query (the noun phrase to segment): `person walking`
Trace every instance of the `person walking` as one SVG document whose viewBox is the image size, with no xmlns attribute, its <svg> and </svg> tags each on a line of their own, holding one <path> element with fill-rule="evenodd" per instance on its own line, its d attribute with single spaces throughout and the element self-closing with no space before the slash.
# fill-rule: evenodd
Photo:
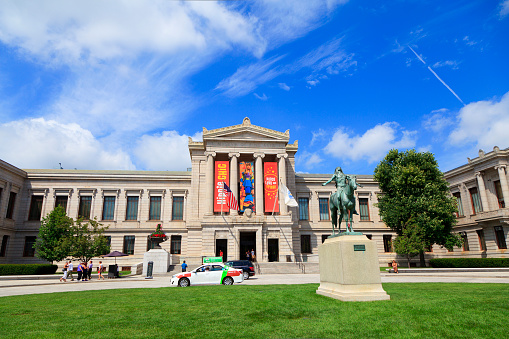
<svg viewBox="0 0 509 339">
<path fill-rule="evenodd" d="M 72 260 L 69 260 L 68 268 L 67 273 L 68 271 L 67 277 L 71 279 L 71 281 L 74 281 L 73 274 L 73 265 Z"/>
<path fill-rule="evenodd" d="M 86 262 L 84 262 L 80 265 L 82 265 L 83 274 L 83 278 L 82 281 L 88 281 L 88 273 L 87 266 Z"/>
<path fill-rule="evenodd" d="M 93 263 L 91 259 L 88 266 L 88 279 L 91 280 L 92 271 L 93 267 Z"/>
<path fill-rule="evenodd" d="M 182 270 L 182 272 L 186 272 L 187 270 L 188 265 L 187 265 L 185 260 L 184 260 L 181 266 Z"/>
<path fill-rule="evenodd" d="M 255 252 L 253 248 L 251 251 L 251 258 L 254 263 L 256 260 Z"/>
<path fill-rule="evenodd" d="M 99 281 L 102 277 L 103 281 L 105 279 L 103 275 L 102 274 L 103 270 L 104 272 L 104 267 L 101 260 L 100 262 L 99 260 L 99 264 L 97 269 L 98 273 L 98 279 Z"/>
<path fill-rule="evenodd" d="M 83 264 L 81 263 L 79 263 L 77 269 L 78 276 L 77 280 L 80 281 L 82 280 L 83 270 Z"/>
<path fill-rule="evenodd" d="M 63 269 L 63 276 L 61 277 L 59 281 L 62 282 L 62 281 L 66 282 L 67 278 L 68 264 L 68 262 L 65 262 Z"/>
</svg>

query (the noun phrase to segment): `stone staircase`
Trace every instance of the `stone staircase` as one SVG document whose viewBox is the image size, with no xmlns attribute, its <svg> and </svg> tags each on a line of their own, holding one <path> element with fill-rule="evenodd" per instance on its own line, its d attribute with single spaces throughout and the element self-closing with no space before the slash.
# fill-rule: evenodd
<svg viewBox="0 0 509 339">
<path fill-rule="evenodd" d="M 319 263 L 286 262 L 270 262 L 268 263 L 256 263 L 255 265 L 256 273 L 261 275 L 266 274 L 300 274 L 304 273 L 309 274 L 319 273 Z"/>
</svg>

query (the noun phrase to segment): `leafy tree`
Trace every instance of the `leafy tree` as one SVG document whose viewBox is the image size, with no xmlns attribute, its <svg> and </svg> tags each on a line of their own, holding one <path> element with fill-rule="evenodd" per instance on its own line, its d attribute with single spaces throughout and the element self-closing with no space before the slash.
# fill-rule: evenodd
<svg viewBox="0 0 509 339">
<path fill-rule="evenodd" d="M 396 232 L 398 236 L 402 236 L 409 224 L 419 228 L 423 249 L 438 244 L 450 249 L 454 246 L 461 246 L 460 236 L 450 233 L 457 220 L 453 213 L 456 212 L 456 201 L 449 195 L 448 185 L 444 178 L 432 153 L 428 152 L 418 152 L 411 150 L 403 152 L 393 149 L 386 156 L 375 169 L 374 179 L 378 181 L 382 193 L 379 198 L 378 205 L 381 218 L 387 226 Z M 424 250 L 420 251 L 422 266 L 424 263 Z"/>
<path fill-rule="evenodd" d="M 397 236 L 393 242 L 393 246 L 396 253 L 403 256 L 407 259 L 408 266 L 410 269 L 410 262 L 411 258 L 423 252 L 425 248 L 423 247 L 424 245 L 422 234 L 422 230 L 415 223 L 409 222 L 403 230 L 402 234 Z"/>
<path fill-rule="evenodd" d="M 109 227 L 103 227 L 100 223 L 95 220 L 89 220 L 85 222 L 81 219 L 78 219 L 73 229 L 73 236 L 71 240 L 72 244 L 72 256 L 79 259 L 84 262 L 87 262 L 93 258 L 109 252 L 109 247 L 107 239 L 104 235 L 104 231 Z"/>
<path fill-rule="evenodd" d="M 61 206 L 57 206 L 53 211 L 43 218 L 41 224 L 34 248 L 36 249 L 36 254 L 39 258 L 47 260 L 51 262 L 56 261 L 60 261 L 69 256 L 70 252 L 71 244 L 69 240 L 73 231 L 74 220 L 66 215 L 65 209 Z"/>
</svg>

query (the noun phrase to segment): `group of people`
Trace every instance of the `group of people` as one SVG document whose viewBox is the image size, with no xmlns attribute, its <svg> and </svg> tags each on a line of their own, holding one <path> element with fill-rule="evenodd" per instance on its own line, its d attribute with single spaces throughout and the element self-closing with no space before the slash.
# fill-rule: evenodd
<svg viewBox="0 0 509 339">
<path fill-rule="evenodd" d="M 84 262 L 80 262 L 76 270 L 78 275 L 77 280 L 80 281 L 86 281 L 91 280 L 92 273 L 93 269 L 93 262 L 91 259 L 88 264 Z M 73 264 L 71 260 L 65 262 L 63 269 L 63 275 L 59 280 L 66 282 L 69 278 L 74 281 L 73 273 L 74 269 Z M 102 277 L 103 281 L 106 278 L 101 274 L 105 271 L 105 267 L 100 260 L 97 267 L 98 277 L 99 281 Z"/>
<path fill-rule="evenodd" d="M 247 251 L 246 254 L 246 259 L 251 261 L 254 262 L 256 261 L 256 257 L 254 249 L 250 250 L 252 251 Z"/>
</svg>

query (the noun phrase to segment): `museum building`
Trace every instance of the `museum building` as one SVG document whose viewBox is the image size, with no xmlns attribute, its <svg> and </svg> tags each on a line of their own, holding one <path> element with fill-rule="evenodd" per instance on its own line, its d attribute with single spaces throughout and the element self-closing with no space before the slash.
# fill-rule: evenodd
<svg viewBox="0 0 509 339">
<path fill-rule="evenodd" d="M 59 205 L 63 206 L 71 218 L 96 219 L 109 228 L 105 231 L 112 249 L 130 255 L 118 259 L 121 265 L 135 265 L 143 261 L 144 253 L 155 246 L 149 237 L 159 223 L 169 239 L 160 245 L 172 255 L 172 262 L 176 264 L 184 260 L 191 264 L 201 262 L 203 257 L 217 256 L 222 252 L 225 260 L 244 259 L 247 251 L 255 250 L 257 262 L 283 262 L 318 263 L 318 247 L 332 232 L 328 197 L 336 189 L 333 183 L 321 186 L 332 176 L 333 167 L 330 174 L 304 174 L 295 172 L 295 155 L 298 150 L 298 142 L 290 143 L 290 134 L 253 125 L 246 117 L 241 124 L 212 130 L 203 129 L 203 141 L 193 141 L 190 137 L 188 144 L 192 167 L 186 171 L 135 171 L 40 169 L 23 170 L 0 160 L 0 263 L 32 263 L 41 262 L 33 250 L 41 219 Z M 451 252 L 435 245 L 425 257 L 506 257 L 509 210 L 504 204 L 509 198 L 506 167 L 509 160 L 509 149 L 500 150 L 496 146 L 490 154 L 480 151 L 479 157 L 444 174 L 458 203 L 458 224 L 455 229 L 464 238 L 464 246 Z M 379 188 L 372 175 L 357 175 L 357 182 L 363 185 L 355 191 L 358 215 L 354 216 L 354 229 L 363 233 L 377 244 L 380 265 L 385 265 L 396 257 L 391 245 L 394 234 L 380 219 L 376 205 Z M 283 185 L 288 188 L 298 203 L 298 208 L 285 205 L 280 189 Z M 239 209 L 229 209 L 223 185 L 228 186 L 239 205 Z"/>
</svg>

